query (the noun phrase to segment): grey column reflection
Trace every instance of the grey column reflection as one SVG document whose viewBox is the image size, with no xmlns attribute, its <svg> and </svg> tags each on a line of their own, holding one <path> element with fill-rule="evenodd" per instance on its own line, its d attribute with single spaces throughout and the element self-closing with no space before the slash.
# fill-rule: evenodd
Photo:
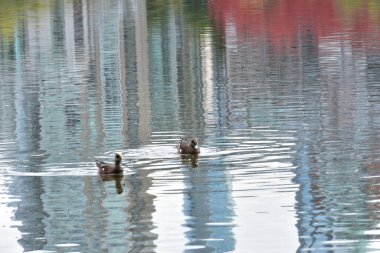
<svg viewBox="0 0 380 253">
<path fill-rule="evenodd" d="M 41 78 L 36 71 L 41 64 L 36 58 L 39 49 L 35 47 L 37 41 L 42 38 L 32 36 L 33 30 L 25 21 L 19 28 L 14 46 L 14 55 L 9 55 L 13 62 L 15 79 L 14 83 L 14 92 L 15 110 L 12 114 L 16 118 L 15 139 L 15 144 L 18 148 L 15 162 L 12 166 L 14 171 L 21 172 L 37 172 L 41 171 L 45 158 L 45 151 L 41 149 L 41 130 L 40 117 L 41 105 L 39 101 Z M 42 186 L 43 180 L 38 177 L 17 177 L 9 186 L 9 190 L 20 199 L 14 216 L 17 220 L 22 221 L 22 225 L 18 227 L 23 236 L 18 241 L 26 251 L 31 250 L 40 249 L 44 247 L 45 241 L 40 239 L 45 237 L 45 225 L 42 221 L 47 215 L 43 210 L 43 204 L 42 197 L 44 190 Z M 34 66 L 33 70 L 26 66 Z"/>
<path fill-rule="evenodd" d="M 191 246 L 195 246 L 194 251 L 199 252 L 229 252 L 234 250 L 236 242 L 234 236 L 233 229 L 234 205 L 231 194 L 232 183 L 229 174 L 228 163 L 221 157 L 212 163 L 211 167 L 205 167 L 206 163 L 202 163 L 202 153 L 198 161 L 200 169 L 194 168 L 189 177 L 185 182 L 189 190 L 185 196 L 184 203 L 184 213 L 188 218 L 186 224 L 191 230 L 185 233 L 189 241 L 189 252 L 192 252 Z M 226 65 L 221 65 L 217 59 L 221 59 L 225 55 L 225 51 L 215 48 L 215 39 L 219 39 L 210 32 L 203 32 L 198 41 L 198 36 L 192 36 L 194 39 L 191 44 L 195 47 L 188 53 L 190 65 L 184 64 L 184 70 L 188 69 L 186 72 L 191 74 L 190 80 L 194 80 L 194 87 L 183 87 L 192 88 L 195 97 L 189 101 L 190 105 L 184 106 L 183 113 L 184 117 L 184 121 L 195 122 L 191 117 L 197 115 L 202 115 L 202 120 L 199 125 L 203 131 L 200 132 L 198 128 L 198 135 L 203 136 L 204 132 L 212 129 L 216 130 L 212 126 L 218 125 L 218 131 L 206 135 L 211 138 L 217 137 L 222 138 L 222 134 L 219 129 L 224 125 L 223 120 L 228 117 L 228 112 L 223 108 L 229 103 L 225 99 L 229 89 L 223 86 L 227 78 L 221 73 L 226 73 Z M 201 66 L 201 68 L 194 68 L 191 63 L 197 61 L 196 66 Z M 202 125 L 209 127 L 203 130 Z M 202 94 L 201 98 L 196 95 Z M 191 105 L 191 101 L 196 104 Z M 196 248 L 200 246 L 204 246 L 201 248 Z"/>
<path fill-rule="evenodd" d="M 152 183 L 147 171 L 140 172 L 127 175 L 109 176 L 100 177 L 97 181 L 93 180 L 88 181 L 85 188 L 87 199 L 86 208 L 84 212 L 84 227 L 86 228 L 84 237 L 85 245 L 84 249 L 91 249 L 95 252 L 101 252 L 109 250 L 120 252 L 131 252 L 152 251 L 154 248 L 154 241 L 158 236 L 151 232 L 153 228 L 152 219 L 152 214 L 154 210 L 153 202 L 154 196 L 147 193 L 148 190 Z M 94 187 L 98 189 L 93 193 Z"/>
<path fill-rule="evenodd" d="M 163 79 L 154 79 L 155 91 L 160 91 L 152 99 L 156 103 L 154 119 L 157 119 L 157 124 L 167 130 L 172 130 L 178 127 L 183 134 L 192 133 L 203 139 L 207 130 L 205 126 L 225 126 L 229 111 L 225 107 L 228 90 L 225 86 L 225 69 L 217 63 L 223 63 L 223 52 L 213 47 L 215 37 L 207 26 L 198 28 L 204 24 L 195 22 L 194 28 L 186 22 L 186 18 L 192 18 L 193 13 L 197 13 L 199 20 L 207 19 L 207 9 L 194 3 L 187 3 L 187 5 L 172 6 L 168 9 L 150 5 L 152 13 L 150 26 L 152 58 L 154 68 L 152 72 L 152 78 L 162 77 Z M 202 154 L 199 159 L 199 167 L 192 168 L 196 163 L 184 159 L 184 178 L 185 192 L 183 202 L 183 211 L 186 218 L 184 226 L 189 229 L 185 234 L 187 241 L 185 248 L 185 252 L 225 252 L 235 250 L 235 239 L 232 231 L 234 214 L 232 197 L 229 190 L 231 183 L 222 161 L 216 161 L 210 169 L 202 161 Z M 174 74 L 176 74 L 176 81 L 169 78 Z M 168 112 L 172 112 L 172 118 L 167 118 Z M 160 110 L 165 110 L 165 114 Z"/>
</svg>

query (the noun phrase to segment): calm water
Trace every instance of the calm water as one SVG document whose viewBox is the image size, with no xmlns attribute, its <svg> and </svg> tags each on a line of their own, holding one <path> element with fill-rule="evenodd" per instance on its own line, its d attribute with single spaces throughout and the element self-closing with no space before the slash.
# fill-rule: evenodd
<svg viewBox="0 0 380 253">
<path fill-rule="evenodd" d="M 225 0 L 196 1 L 94 0 L 20 0 L 0 2 L 0 252 L 359 252 L 380 251 L 380 3 L 376 1 L 315 0 L 253 1 Z M 126 170 L 123 176 L 100 178 L 94 163 L 95 159 L 112 160 L 114 151 L 124 152 Z M 182 158 L 176 154 L 176 143 L 186 133 L 198 136 L 202 152 L 198 159 Z"/>
</svg>

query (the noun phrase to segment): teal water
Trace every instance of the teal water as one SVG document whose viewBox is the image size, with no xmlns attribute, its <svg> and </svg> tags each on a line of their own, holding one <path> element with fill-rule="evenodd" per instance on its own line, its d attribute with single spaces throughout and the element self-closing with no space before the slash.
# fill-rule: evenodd
<svg viewBox="0 0 380 253">
<path fill-rule="evenodd" d="M 380 126 L 380 5 L 375 1 L 232 1 L 227 0 L 193 1 L 44 0 L 26 1 L 0 1 L 0 252 L 367 252 L 380 250 L 379 209 L 380 191 Z M 99 177 L 95 163 L 95 159 L 112 160 L 115 151 L 124 153 L 125 173 L 121 176 Z M 182 135 L 192 134 L 199 139 L 202 154 L 197 159 L 178 156 L 176 146 Z"/>
</svg>

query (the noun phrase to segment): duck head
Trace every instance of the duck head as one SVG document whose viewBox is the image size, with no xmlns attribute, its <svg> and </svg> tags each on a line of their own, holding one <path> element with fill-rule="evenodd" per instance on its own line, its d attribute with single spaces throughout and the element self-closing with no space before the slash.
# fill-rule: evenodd
<svg viewBox="0 0 380 253">
<path fill-rule="evenodd" d="M 191 147 L 195 149 L 198 149 L 198 143 L 196 139 L 192 139 L 191 142 Z"/>
<path fill-rule="evenodd" d="M 115 155 L 115 164 L 116 162 L 120 163 L 122 161 L 123 157 L 122 153 L 118 152 L 116 152 Z"/>
</svg>

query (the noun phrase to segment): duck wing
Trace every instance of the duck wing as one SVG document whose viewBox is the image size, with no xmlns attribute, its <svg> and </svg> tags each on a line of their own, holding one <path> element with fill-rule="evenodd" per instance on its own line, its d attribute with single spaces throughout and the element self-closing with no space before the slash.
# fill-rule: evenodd
<svg viewBox="0 0 380 253">
<path fill-rule="evenodd" d="M 106 162 L 102 161 L 100 161 L 96 160 L 96 163 L 97 167 L 102 168 L 106 166 L 108 164 Z"/>
</svg>

